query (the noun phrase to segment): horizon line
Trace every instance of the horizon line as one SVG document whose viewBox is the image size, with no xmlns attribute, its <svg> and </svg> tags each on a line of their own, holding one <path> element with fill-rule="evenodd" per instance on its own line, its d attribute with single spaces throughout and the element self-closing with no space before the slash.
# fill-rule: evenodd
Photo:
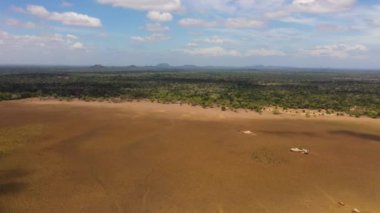
<svg viewBox="0 0 380 213">
<path fill-rule="evenodd" d="M 57 64 L 0 64 L 0 67 L 8 67 L 6 66 L 15 67 L 25 67 L 29 66 L 34 67 L 78 67 L 82 68 L 87 67 L 101 66 L 105 68 L 116 68 L 118 67 L 123 68 L 135 66 L 137 68 L 152 67 L 164 69 L 175 68 L 179 68 L 188 66 L 188 67 L 192 66 L 196 68 L 230 68 L 234 69 L 255 68 L 268 68 L 291 69 L 312 69 L 335 70 L 351 70 L 376 71 L 380 71 L 380 68 L 359 68 L 337 67 L 308 67 L 296 66 L 274 65 L 217 65 L 198 65 L 190 64 L 176 65 L 172 65 L 168 63 L 159 63 L 155 65 L 137 65 L 133 64 L 125 65 L 109 65 L 99 64 L 79 65 Z M 159 66 L 163 64 L 165 66 Z"/>
</svg>

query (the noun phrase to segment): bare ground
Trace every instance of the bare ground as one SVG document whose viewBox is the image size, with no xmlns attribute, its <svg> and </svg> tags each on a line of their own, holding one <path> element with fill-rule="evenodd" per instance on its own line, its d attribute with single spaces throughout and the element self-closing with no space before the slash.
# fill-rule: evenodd
<svg viewBox="0 0 380 213">
<path fill-rule="evenodd" d="M 286 212 L 350 212 L 354 207 L 364 212 L 380 212 L 380 121 L 368 119 L 334 118 L 309 119 L 294 117 L 225 112 L 209 109 L 203 109 L 186 106 L 153 104 L 144 102 L 119 104 L 27 100 L 0 103 L 0 132 L 5 129 L 14 131 L 28 127 L 38 126 L 34 133 L 22 135 L 23 139 L 9 134 L 9 139 L 21 141 L 11 153 L 0 156 L 0 212 Z M 289 152 L 291 146 L 310 149 L 310 155 Z M 250 130 L 256 134 L 250 135 L 242 134 L 241 130 Z M 344 207 L 337 202 L 345 202 Z"/>
</svg>

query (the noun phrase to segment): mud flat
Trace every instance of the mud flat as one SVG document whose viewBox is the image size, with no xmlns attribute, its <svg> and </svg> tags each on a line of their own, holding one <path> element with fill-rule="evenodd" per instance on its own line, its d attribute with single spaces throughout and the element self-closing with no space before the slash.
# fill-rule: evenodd
<svg viewBox="0 0 380 213">
<path fill-rule="evenodd" d="M 53 100 L 43 101 L 31 99 L 0 103 L 0 149 L 5 146 L 8 152 L 0 155 L 0 212 L 319 212 L 351 212 L 355 207 L 362 212 L 380 212 L 380 121 L 366 118 L 330 117 L 307 118 L 295 115 L 264 113 L 260 115 L 248 112 L 223 112 L 219 110 L 177 105 L 167 105 L 144 102 L 114 104 L 110 103 L 64 102 Z M 295 146 L 309 150 L 308 155 L 288 151 Z"/>
</svg>

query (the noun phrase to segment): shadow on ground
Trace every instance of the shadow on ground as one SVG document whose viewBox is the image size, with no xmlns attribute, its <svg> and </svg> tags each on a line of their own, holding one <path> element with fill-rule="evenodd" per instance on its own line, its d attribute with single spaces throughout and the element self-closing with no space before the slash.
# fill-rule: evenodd
<svg viewBox="0 0 380 213">
<path fill-rule="evenodd" d="M 18 193 L 22 191 L 22 190 L 26 188 L 27 184 L 22 181 L 16 179 L 22 178 L 28 175 L 30 173 L 24 170 L 20 170 L 14 169 L 16 170 L 0 170 L 0 196 L 1 196 Z"/>
<path fill-rule="evenodd" d="M 26 186 L 26 184 L 22 182 L 13 181 L 15 182 L 1 183 L 0 184 L 0 196 L 11 194 L 14 194 L 22 191 Z"/>
<path fill-rule="evenodd" d="M 292 136 L 296 135 L 311 136 L 318 136 L 318 134 L 312 132 L 302 131 L 260 131 L 261 133 L 268 134 L 276 135 L 281 136 Z"/>
<path fill-rule="evenodd" d="M 376 142 L 380 142 L 380 135 L 366 133 L 362 133 L 351 131 L 346 130 L 342 130 L 340 131 L 329 131 L 330 134 L 339 135 L 341 135 L 353 137 L 360 139 L 376 141 Z"/>
</svg>

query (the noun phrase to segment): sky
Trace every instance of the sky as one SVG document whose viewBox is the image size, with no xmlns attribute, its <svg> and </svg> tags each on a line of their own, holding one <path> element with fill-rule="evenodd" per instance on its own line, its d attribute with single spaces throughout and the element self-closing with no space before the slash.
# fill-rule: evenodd
<svg viewBox="0 0 380 213">
<path fill-rule="evenodd" d="M 87 65 L 98 64 L 119 66 L 130 65 L 154 65 L 160 63 L 175 65 L 252 66 L 257 65 L 334 68 L 353 68 L 380 69 L 380 0 L 374 0 L 159 0 L 27 0 L 0 0 L 0 64 L 69 65 Z"/>
</svg>

